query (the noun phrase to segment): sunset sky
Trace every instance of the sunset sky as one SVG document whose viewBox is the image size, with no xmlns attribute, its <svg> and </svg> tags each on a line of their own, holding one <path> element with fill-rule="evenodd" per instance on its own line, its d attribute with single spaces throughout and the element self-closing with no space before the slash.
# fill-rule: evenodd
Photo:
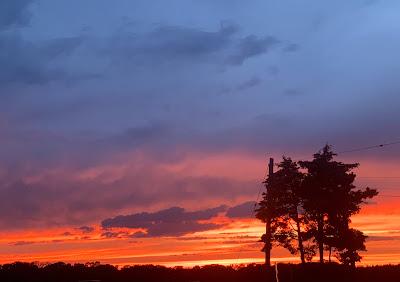
<svg viewBox="0 0 400 282">
<path fill-rule="evenodd" d="M 251 213 L 265 175 L 269 156 L 278 161 L 283 154 L 298 159 L 307 159 L 328 142 L 339 152 L 400 140 L 400 35 L 399 0 L 284 1 L 280 0 L 79 0 L 65 1 L 43 0 L 0 0 L 0 263 L 19 261 L 51 262 L 55 261 L 78 262 L 97 261 L 119 265 L 141 263 L 188 266 L 212 263 L 233 264 L 263 261 L 262 245 L 258 241 L 265 228 Z M 338 154 L 338 160 L 358 163 L 356 186 L 377 188 L 381 194 L 366 204 L 351 224 L 368 235 L 364 264 L 400 263 L 400 144 L 380 148 Z M 273 261 L 299 261 L 279 247 L 273 251 Z"/>
</svg>

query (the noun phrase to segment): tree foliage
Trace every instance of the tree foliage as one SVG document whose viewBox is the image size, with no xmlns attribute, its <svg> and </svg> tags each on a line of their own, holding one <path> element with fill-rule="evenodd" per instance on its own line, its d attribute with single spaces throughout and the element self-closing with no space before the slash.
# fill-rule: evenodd
<svg viewBox="0 0 400 282">
<path fill-rule="evenodd" d="M 274 243 L 287 249 L 293 254 L 299 254 L 303 263 L 313 257 L 318 249 L 320 262 L 324 263 L 324 250 L 329 250 L 329 260 L 333 251 L 337 259 L 345 264 L 354 266 L 355 262 L 360 261 L 361 257 L 358 252 L 366 250 L 365 243 L 366 236 L 360 231 L 349 227 L 351 220 L 351 216 L 359 212 L 362 204 L 379 193 L 375 189 L 358 189 L 354 184 L 356 174 L 352 171 L 360 165 L 356 163 L 348 164 L 334 160 L 336 155 L 332 150 L 331 146 L 326 145 L 323 149 L 316 153 L 311 161 L 299 161 L 298 163 L 287 157 L 283 157 L 282 161 L 278 164 L 278 170 L 264 182 L 267 188 L 259 205 L 256 217 L 262 220 L 268 216 L 273 219 L 273 227 L 271 237 Z"/>
</svg>

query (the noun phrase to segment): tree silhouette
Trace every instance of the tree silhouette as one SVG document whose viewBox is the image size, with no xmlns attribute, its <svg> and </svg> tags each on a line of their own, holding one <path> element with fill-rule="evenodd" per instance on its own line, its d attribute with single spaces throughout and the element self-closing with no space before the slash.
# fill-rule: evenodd
<svg viewBox="0 0 400 282">
<path fill-rule="evenodd" d="M 338 239 L 336 246 L 337 252 L 336 256 L 339 261 L 346 265 L 352 266 L 354 268 L 356 262 L 360 261 L 362 257 L 359 255 L 358 251 L 366 251 L 365 241 L 367 237 L 361 231 L 352 228 L 346 229 L 342 231 L 340 238 L 340 242 Z"/>
<path fill-rule="evenodd" d="M 378 194 L 376 190 L 368 188 L 361 190 L 356 190 L 354 183 L 356 175 L 351 171 L 358 167 L 358 163 L 348 164 L 332 160 L 336 154 L 332 151 L 331 146 L 326 145 L 323 149 L 315 154 L 312 161 L 300 161 L 299 163 L 302 168 L 307 170 L 302 187 L 302 195 L 304 203 L 304 208 L 309 216 L 309 218 L 314 224 L 309 225 L 318 245 L 320 263 L 324 262 L 323 256 L 325 245 L 331 251 L 333 247 L 337 247 L 338 243 L 349 230 L 350 217 L 354 214 L 359 212 L 362 203 Z M 347 249 L 351 244 L 344 249 Z"/>
<path fill-rule="evenodd" d="M 273 269 L 269 274 L 262 265 L 253 264 L 237 266 L 222 266 L 218 265 L 196 266 L 192 268 L 175 267 L 171 268 L 154 265 L 139 265 L 125 266 L 120 268 L 110 265 L 70 264 L 66 263 L 42 264 L 16 262 L 16 263 L 0 265 L 0 281 L 11 282 L 65 282 L 88 281 L 117 282 L 139 281 L 144 282 L 172 282 L 204 281 L 213 282 L 228 281 L 232 282 L 263 281 L 275 281 L 275 274 Z M 310 263 L 305 265 L 289 264 L 279 264 L 279 281 L 314 282 L 348 282 L 361 281 L 365 282 L 388 281 L 399 281 L 400 273 L 400 266 L 391 265 L 368 267 L 361 267 L 354 270 L 342 265 L 334 264 L 319 265 Z"/>
<path fill-rule="evenodd" d="M 301 186 L 304 178 L 304 173 L 300 172 L 298 164 L 287 157 L 283 157 L 282 161 L 278 165 L 279 170 L 274 175 L 274 181 L 279 188 L 281 199 L 280 199 L 283 211 L 282 217 L 284 224 L 281 225 L 281 229 L 277 233 L 277 240 L 281 246 L 289 250 L 291 254 L 300 254 L 300 258 L 303 265 L 306 261 L 306 258 L 312 257 L 314 253 L 314 245 L 309 242 L 305 247 L 304 242 L 310 239 L 309 232 L 307 232 L 308 220 L 303 207 L 303 202 Z"/>
</svg>

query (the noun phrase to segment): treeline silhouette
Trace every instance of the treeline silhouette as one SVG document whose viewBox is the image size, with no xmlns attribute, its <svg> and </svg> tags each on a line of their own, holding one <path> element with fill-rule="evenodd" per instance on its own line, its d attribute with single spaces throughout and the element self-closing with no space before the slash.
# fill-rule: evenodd
<svg viewBox="0 0 400 282">
<path fill-rule="evenodd" d="M 219 282 L 223 281 L 236 282 L 261 281 L 272 282 L 276 281 L 274 267 L 267 271 L 264 264 L 252 264 L 245 266 L 232 266 L 210 265 L 200 267 L 186 268 L 178 267 L 168 268 L 163 266 L 149 265 L 138 265 L 119 268 L 111 265 L 102 265 L 98 263 L 76 264 L 56 263 L 44 265 L 17 262 L 0 266 L 0 281 L 9 282 L 67 282 L 90 281 L 113 282 L 195 282 Z M 309 263 L 304 265 L 298 264 L 279 264 L 278 269 L 279 282 L 351 282 L 375 282 L 379 281 L 392 282 L 400 282 L 400 265 L 391 265 L 354 268 L 347 266 L 330 263 L 322 265 L 315 263 Z"/>
<path fill-rule="evenodd" d="M 318 253 L 320 263 L 324 264 L 324 252 L 328 252 L 328 259 L 330 263 L 332 255 L 339 261 L 348 266 L 355 267 L 355 263 L 361 260 L 360 251 L 366 251 L 365 243 L 367 236 L 361 231 L 350 227 L 351 216 L 359 212 L 363 203 L 377 195 L 377 190 L 368 188 L 358 189 L 354 184 L 356 174 L 352 171 L 360 165 L 356 163 L 348 164 L 334 160 L 335 154 L 330 146 L 326 145 L 323 149 L 316 153 L 311 161 L 302 161 L 296 162 L 286 156 L 278 165 L 278 170 L 274 172 L 273 160 L 270 161 L 268 178 L 264 182 L 266 189 L 256 211 L 256 217 L 266 224 L 266 231 L 260 239 L 264 244 L 265 260 L 267 267 L 270 266 L 270 255 L 272 247 L 276 245 L 286 248 L 293 254 L 299 254 L 302 265 L 309 261 Z"/>
</svg>

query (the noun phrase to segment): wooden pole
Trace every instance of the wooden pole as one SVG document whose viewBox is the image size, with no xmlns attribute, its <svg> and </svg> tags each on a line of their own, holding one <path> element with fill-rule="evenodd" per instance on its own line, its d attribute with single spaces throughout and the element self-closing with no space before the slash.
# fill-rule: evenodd
<svg viewBox="0 0 400 282">
<path fill-rule="evenodd" d="M 272 241 L 271 234 L 271 218 L 268 214 L 266 220 L 266 221 L 265 248 L 265 264 L 268 269 L 271 267 L 271 254 L 272 244 L 271 239 Z M 269 172 L 268 176 L 270 180 L 273 175 L 274 171 L 274 159 L 270 157 L 269 164 Z M 267 188 L 267 192 L 266 190 L 267 196 L 267 200 L 268 198 L 268 185 Z"/>
</svg>

